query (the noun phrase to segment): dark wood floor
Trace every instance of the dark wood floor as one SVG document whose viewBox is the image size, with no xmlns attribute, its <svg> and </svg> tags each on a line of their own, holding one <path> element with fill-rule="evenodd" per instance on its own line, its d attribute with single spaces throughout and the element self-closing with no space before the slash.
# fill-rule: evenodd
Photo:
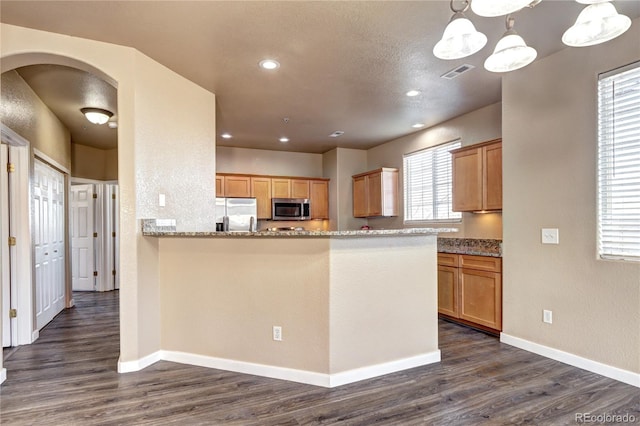
<svg viewBox="0 0 640 426">
<path fill-rule="evenodd" d="M 4 425 L 152 425 L 180 424 L 185 425 L 292 425 L 340 423 L 350 425 L 428 425 L 575 424 L 575 413 L 631 415 L 640 423 L 640 389 L 627 385 L 499 343 L 496 338 L 446 322 L 440 324 L 441 363 L 409 370 L 332 389 L 166 362 L 160 362 L 140 372 L 120 375 L 116 370 L 119 349 L 118 292 L 74 294 L 77 306 L 61 314 L 41 332 L 38 342 L 5 353 L 8 379 L 0 388 L 0 423 Z"/>
</svg>

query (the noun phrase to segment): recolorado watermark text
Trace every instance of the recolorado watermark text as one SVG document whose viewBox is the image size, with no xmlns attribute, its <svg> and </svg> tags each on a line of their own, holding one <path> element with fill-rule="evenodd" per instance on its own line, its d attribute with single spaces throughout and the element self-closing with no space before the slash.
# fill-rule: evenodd
<svg viewBox="0 0 640 426">
<path fill-rule="evenodd" d="M 609 424 L 607 423 L 615 424 L 630 423 L 634 423 L 638 420 L 634 415 L 630 414 L 604 414 L 582 413 L 575 413 L 575 419 L 576 423 L 583 424 L 591 423 L 602 424 Z"/>
</svg>

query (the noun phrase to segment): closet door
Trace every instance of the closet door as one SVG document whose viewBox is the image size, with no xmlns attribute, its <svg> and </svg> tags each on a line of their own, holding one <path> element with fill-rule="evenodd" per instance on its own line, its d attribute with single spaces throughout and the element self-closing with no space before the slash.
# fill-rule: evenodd
<svg viewBox="0 0 640 426">
<path fill-rule="evenodd" d="M 70 193 L 71 202 L 72 268 L 72 287 L 73 291 L 95 291 L 94 264 L 94 209 L 95 199 L 93 198 L 94 190 L 94 184 L 84 184 L 82 185 L 72 185 Z"/>
<path fill-rule="evenodd" d="M 33 233 L 35 256 L 36 306 L 36 324 L 38 331 L 48 324 L 64 307 L 65 289 L 64 228 L 65 224 L 64 215 L 64 178 L 63 174 L 36 159 L 34 165 L 32 200 L 32 210 L 34 214 Z"/>
</svg>

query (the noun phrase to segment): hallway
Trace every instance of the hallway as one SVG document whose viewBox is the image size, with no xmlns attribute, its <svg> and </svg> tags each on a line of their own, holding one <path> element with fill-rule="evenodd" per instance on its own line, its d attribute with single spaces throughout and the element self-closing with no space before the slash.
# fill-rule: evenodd
<svg viewBox="0 0 640 426">
<path fill-rule="evenodd" d="M 331 389 L 168 362 L 159 362 L 140 372 L 124 374 L 116 373 L 119 350 L 118 291 L 100 293 L 74 293 L 76 307 L 63 312 L 41 331 L 39 340 L 35 344 L 12 350 L 5 362 L 9 378 L 0 387 L 0 423 L 9 425 L 162 425 L 171 424 L 194 425 L 297 425 L 301 424 L 396 425 L 491 425 L 529 423 L 538 425 L 575 424 L 575 413 L 635 415 L 635 421 L 640 423 L 640 389 L 499 343 L 495 338 L 446 322 L 440 322 L 440 344 L 443 362 Z"/>
</svg>

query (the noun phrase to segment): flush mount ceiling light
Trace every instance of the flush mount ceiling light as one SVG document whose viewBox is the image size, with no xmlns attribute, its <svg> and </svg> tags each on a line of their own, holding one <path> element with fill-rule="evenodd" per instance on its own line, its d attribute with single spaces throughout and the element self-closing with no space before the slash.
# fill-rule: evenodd
<svg viewBox="0 0 640 426">
<path fill-rule="evenodd" d="M 119 126 L 118 125 L 117 121 L 109 121 L 107 124 L 109 128 L 114 129 L 115 129 Z"/>
<path fill-rule="evenodd" d="M 224 133 L 220 135 L 222 136 L 221 137 L 225 139 L 228 139 L 232 138 L 232 135 L 228 133 Z"/>
<path fill-rule="evenodd" d="M 484 67 L 491 72 L 507 72 L 516 70 L 525 66 L 534 61 L 537 56 L 537 52 L 534 48 L 527 46 L 523 39 L 513 30 L 514 20 L 509 14 L 506 18 L 506 24 L 507 30 L 498 42 L 492 55 L 485 60 Z"/>
<path fill-rule="evenodd" d="M 534 3 L 538 3 L 540 1 L 524 0 L 472 0 L 471 7 L 472 11 L 479 16 L 488 17 L 493 17 L 506 15 L 522 9 Z"/>
<path fill-rule="evenodd" d="M 271 59 L 265 59 L 261 61 L 260 60 L 259 65 L 260 67 L 267 70 L 272 70 L 276 69 L 280 67 L 280 63 L 275 60 Z"/>
<path fill-rule="evenodd" d="M 609 2 L 599 2 L 595 3 L 592 1 L 579 15 L 574 25 L 565 31 L 562 37 L 563 44 L 573 47 L 584 47 L 599 44 L 614 39 L 628 30 L 631 25 L 631 19 L 624 15 L 619 14 L 613 5 Z M 582 0 L 578 3 L 585 3 L 589 0 Z"/>
<path fill-rule="evenodd" d="M 280 139 L 279 137 L 279 141 L 283 143 L 289 142 L 289 138 L 285 137 L 281 137 Z"/>
<path fill-rule="evenodd" d="M 98 108 L 81 108 L 80 110 L 91 123 L 101 125 L 106 123 L 113 115 L 113 113 L 107 110 Z"/>
<path fill-rule="evenodd" d="M 469 9 L 469 0 L 464 0 L 461 10 L 454 7 L 453 0 L 450 0 L 450 7 L 454 14 L 445 29 L 441 40 L 433 47 L 433 53 L 437 58 L 447 60 L 457 59 L 472 55 L 484 47 L 487 41 L 487 37 L 482 33 L 477 31 L 472 23 L 463 13 Z"/>
<path fill-rule="evenodd" d="M 419 95 L 421 92 L 417 90 L 408 90 L 410 91 L 406 92 L 406 96 L 410 97 L 414 97 Z"/>
</svg>

